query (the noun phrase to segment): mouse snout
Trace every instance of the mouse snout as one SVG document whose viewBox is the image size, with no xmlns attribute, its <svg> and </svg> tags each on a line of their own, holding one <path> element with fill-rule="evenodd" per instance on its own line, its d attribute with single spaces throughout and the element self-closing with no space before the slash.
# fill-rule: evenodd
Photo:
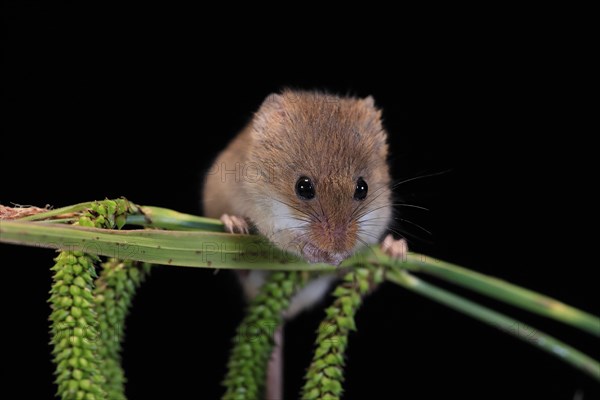
<svg viewBox="0 0 600 400">
<path fill-rule="evenodd" d="M 302 250 L 302 254 L 306 259 L 308 261 L 312 263 L 317 263 L 321 262 L 330 264 L 338 266 L 343 260 L 347 258 L 351 254 L 344 252 L 340 253 L 332 252 L 327 251 L 316 245 L 310 242 L 308 242 L 303 245 Z"/>
<path fill-rule="evenodd" d="M 331 254 L 347 253 L 356 245 L 358 228 L 356 222 L 347 223 L 346 221 L 334 221 L 326 218 L 319 222 L 313 225 L 311 231 L 311 239 L 314 244 L 324 251 Z"/>
</svg>

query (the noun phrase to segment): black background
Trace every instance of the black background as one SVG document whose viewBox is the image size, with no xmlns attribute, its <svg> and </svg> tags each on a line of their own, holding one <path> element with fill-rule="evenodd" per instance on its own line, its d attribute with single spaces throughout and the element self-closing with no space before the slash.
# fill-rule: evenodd
<svg viewBox="0 0 600 400">
<path fill-rule="evenodd" d="M 393 176 L 398 180 L 443 171 L 450 172 L 401 185 L 396 192 L 407 202 L 431 208 L 430 212 L 402 209 L 402 216 L 428 229 L 431 236 L 410 224 L 400 224 L 412 249 L 517 283 L 597 314 L 599 306 L 594 270 L 597 264 L 584 232 L 574 224 L 588 221 L 591 208 L 586 201 L 592 180 L 578 181 L 589 170 L 583 120 L 590 114 L 580 94 L 586 93 L 585 57 L 561 24 L 507 17 L 470 24 L 463 20 L 441 24 L 427 17 L 410 29 L 398 27 L 411 19 L 403 16 L 385 32 L 349 20 L 339 25 L 312 17 L 296 23 L 283 19 L 264 23 L 250 19 L 248 26 L 217 24 L 218 28 L 205 28 L 207 21 L 220 18 L 218 13 L 169 7 L 116 7 L 103 9 L 53 2 L 6 4 L 5 23 L 0 202 L 8 203 L 62 206 L 89 200 L 125 196 L 135 202 L 198 214 L 201 177 L 215 155 L 244 126 L 265 96 L 286 86 L 376 97 L 390 135 Z M 346 399 L 431 398 L 442 396 L 568 399 L 599 396 L 598 383 L 527 344 L 426 299 L 387 284 L 367 299 L 357 318 L 358 332 L 352 334 L 347 359 Z M 232 273 L 175 267 L 157 267 L 136 297 L 128 322 L 124 356 L 129 398 L 219 398 L 231 336 L 243 312 L 243 302 Z M 48 342 L 47 306 L 52 252 L 47 250 L 1 245 L 5 347 L 3 361 L 9 372 L 2 388 L 52 399 L 54 389 Z M 286 398 L 295 398 L 310 358 L 315 329 L 322 315 L 322 307 L 302 315 L 286 327 Z M 472 298 L 523 319 L 599 358 L 598 343 L 585 334 L 460 290 Z"/>
</svg>

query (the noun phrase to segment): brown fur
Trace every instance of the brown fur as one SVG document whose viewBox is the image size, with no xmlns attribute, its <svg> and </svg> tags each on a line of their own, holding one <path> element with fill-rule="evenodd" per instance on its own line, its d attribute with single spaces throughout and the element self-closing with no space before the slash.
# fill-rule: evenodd
<svg viewBox="0 0 600 400">
<path fill-rule="evenodd" d="M 204 202 L 206 215 L 216 217 L 226 213 L 242 216 L 251 220 L 256 227 L 276 244 L 303 256 L 310 261 L 323 261 L 337 264 L 360 246 L 359 237 L 368 229 L 360 225 L 357 217 L 369 211 L 378 217 L 369 222 L 368 235 L 362 235 L 363 242 L 374 243 L 383 234 L 391 217 L 386 135 L 381 123 L 381 113 L 374 105 L 373 99 L 343 98 L 315 92 L 284 91 L 280 94 L 269 96 L 262 105 L 252 121 L 218 158 L 217 165 L 232 170 L 239 164 L 239 179 L 223 179 L 223 174 L 209 174 L 206 180 Z M 297 198 L 295 191 L 296 182 L 300 176 L 310 176 L 315 187 L 317 197 L 308 201 Z M 358 177 L 363 177 L 369 186 L 368 196 L 363 202 L 352 199 Z M 285 229 L 280 228 L 282 218 L 273 210 L 283 210 L 291 216 L 285 219 Z M 306 222 L 302 228 L 293 228 L 294 220 L 297 226 Z M 382 229 L 373 228 L 378 223 Z"/>
</svg>

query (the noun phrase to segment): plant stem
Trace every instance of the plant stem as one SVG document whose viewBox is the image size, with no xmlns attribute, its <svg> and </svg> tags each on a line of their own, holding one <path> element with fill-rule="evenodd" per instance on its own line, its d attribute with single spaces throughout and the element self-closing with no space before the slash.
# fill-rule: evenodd
<svg viewBox="0 0 600 400">
<path fill-rule="evenodd" d="M 577 309 L 557 300 L 517 286 L 496 278 L 491 277 L 433 258 L 411 253 L 401 268 L 416 272 L 421 272 L 453 283 L 493 298 L 575 327 L 600 337 L 600 318 L 583 311 Z M 136 208 L 136 213 L 128 216 L 127 222 L 131 224 L 169 229 L 187 230 L 222 231 L 222 224 L 217 220 L 190 215 L 163 208 L 145 206 Z M 82 211 L 89 208 L 93 203 L 82 203 L 76 205 L 48 211 L 22 218 L 21 221 L 31 221 L 47 219 Z M 377 261 L 389 264 L 388 260 L 379 256 Z"/>
<path fill-rule="evenodd" d="M 140 213 L 129 215 L 126 222 L 131 225 L 150 227 L 173 230 L 198 230 L 214 232 L 224 232 L 223 225 L 219 220 L 187 214 L 164 208 L 147 206 L 139 207 Z"/>
<path fill-rule="evenodd" d="M 600 363 L 583 353 L 553 337 L 530 326 L 518 320 L 509 317 L 444 290 L 423 281 L 406 271 L 388 271 L 387 279 L 397 284 L 463 313 L 512 335 L 547 352 L 589 375 L 600 382 Z"/>
<path fill-rule="evenodd" d="M 235 235 L 222 233 L 193 231 L 183 232 L 147 230 L 139 231 L 116 231 L 87 229 L 69 226 L 17 221 L 0 221 L 0 242 L 22 244 L 70 250 L 79 249 L 95 254 L 159 264 L 198 267 L 243 269 L 300 270 L 334 270 L 332 266 L 325 264 L 308 264 L 270 244 L 264 238 L 254 235 Z M 375 246 L 344 261 L 341 266 L 350 267 L 364 263 L 392 266 L 431 275 L 527 310 L 600 336 L 600 318 L 549 297 L 485 275 L 439 260 L 411 252 L 404 262 L 393 262 Z M 214 228 L 219 224 L 216 220 L 212 220 Z"/>
<path fill-rule="evenodd" d="M 215 268 L 314 271 L 330 271 L 336 268 L 325 264 L 309 264 L 281 250 L 261 237 L 253 235 L 236 235 L 221 233 L 222 224 L 217 220 L 193 216 L 157 207 L 138 207 L 124 199 L 85 203 L 39 213 L 15 220 L 0 220 L 0 242 L 51 248 L 168 265 Z M 431 275 L 507 303 L 600 336 L 600 318 L 548 297 L 495 278 L 426 256 L 410 253 L 404 262 L 392 260 L 375 246 L 342 262 L 341 266 L 351 268 L 370 264 Z M 506 326 L 518 322 L 421 281 L 414 276 L 396 271 L 391 279 L 423 294 L 475 316 L 485 321 L 490 312 L 503 318 Z M 598 377 L 598 362 L 544 334 L 544 340 L 535 344 Z M 126 223 L 159 228 L 177 228 L 181 231 L 140 230 L 134 231 L 119 231 L 71 226 L 55 223 L 79 221 L 89 226 L 97 226 L 96 216 L 120 227 Z M 556 352 L 570 355 L 566 359 Z"/>
<path fill-rule="evenodd" d="M 127 223 L 133 225 L 174 230 L 199 230 L 206 231 L 223 232 L 223 224 L 219 220 L 182 213 L 169 209 L 159 207 L 147 206 L 136 206 L 130 203 L 133 212 L 127 216 Z M 73 216 L 91 208 L 96 202 L 86 202 L 74 205 L 51 210 L 44 211 L 41 209 L 33 215 L 29 215 L 18 219 L 20 221 L 50 221 L 63 222 L 67 223 L 73 221 Z"/>
<path fill-rule="evenodd" d="M 0 241 L 71 250 L 82 249 L 90 253 L 120 258 L 128 258 L 151 263 L 200 267 L 223 268 L 298 270 L 332 270 L 331 266 L 324 264 L 309 264 L 278 249 L 259 236 L 201 232 L 125 231 L 96 230 L 67 226 L 15 221 L 0 221 Z M 517 286 L 443 261 L 410 252 L 407 259 L 397 266 L 411 271 L 426 273 L 508 303 L 600 336 L 600 318 L 543 295 Z M 345 261 L 342 266 L 350 266 L 367 261 L 389 266 L 395 264 L 377 248 L 371 248 L 367 253 L 359 254 Z M 215 221 L 213 227 L 219 226 Z"/>
<path fill-rule="evenodd" d="M 414 272 L 421 272 L 467 288 L 490 297 L 575 327 L 600 337 L 600 318 L 570 306 L 564 303 L 549 297 L 493 277 L 487 276 L 477 272 L 463 268 L 453 264 L 418 254 L 409 254 L 407 261 L 402 267 Z"/>
<path fill-rule="evenodd" d="M 212 268 L 281 270 L 330 271 L 336 267 L 326 264 L 309 264 L 271 244 L 262 237 L 255 235 L 237 235 L 226 233 L 186 231 L 137 230 L 121 231 L 50 224 L 16 221 L 0 221 L 0 242 L 22 244 L 57 249 L 80 250 L 93 254 L 122 259 L 129 259 L 156 264 Z"/>
<path fill-rule="evenodd" d="M 18 219 L 21 221 L 39 221 L 63 216 L 70 215 L 81 212 L 90 208 L 95 202 L 87 202 L 56 209 L 49 210 L 25 217 Z"/>
</svg>

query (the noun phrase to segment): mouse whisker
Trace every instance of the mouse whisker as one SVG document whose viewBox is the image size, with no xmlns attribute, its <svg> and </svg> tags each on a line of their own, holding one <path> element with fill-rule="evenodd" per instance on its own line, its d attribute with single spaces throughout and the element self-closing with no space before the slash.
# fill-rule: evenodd
<svg viewBox="0 0 600 400">
<path fill-rule="evenodd" d="M 381 186 L 373 191 L 367 200 L 367 201 L 360 203 L 360 205 L 356 208 L 359 209 L 363 209 L 367 207 L 380 197 L 381 195 L 385 194 L 390 193 L 389 189 L 387 185 L 381 185 Z"/>
<path fill-rule="evenodd" d="M 385 229 L 389 222 L 389 218 L 378 217 L 376 218 L 370 218 L 362 221 L 358 223 L 359 228 L 362 227 L 368 227 L 366 226 L 374 227 L 378 227 L 382 229 Z M 376 220 L 381 220 L 379 221 Z"/>
<path fill-rule="evenodd" d="M 291 215 L 289 216 L 274 216 L 275 218 L 286 219 L 290 219 L 302 222 L 308 224 L 312 223 L 313 221 L 302 216 L 295 216 Z"/>
<path fill-rule="evenodd" d="M 315 219 L 319 221 L 320 223 L 320 221 L 317 215 L 314 215 L 293 205 L 278 199 L 274 197 L 271 197 L 271 199 L 276 201 L 289 207 L 310 218 L 311 219 Z"/>
<path fill-rule="evenodd" d="M 433 243 L 429 240 L 401 229 L 400 228 L 396 229 L 390 227 L 388 230 L 390 232 L 405 240 L 407 244 L 412 245 L 417 242 Z M 411 239 L 409 238 L 414 238 L 415 240 Z"/>
<path fill-rule="evenodd" d="M 428 230 L 422 226 L 410 220 L 403 218 L 395 217 L 394 220 L 396 220 L 408 223 L 418 228 L 424 232 L 431 236 L 433 236 L 432 232 Z M 360 225 L 363 226 L 367 226 L 367 223 L 373 221 L 377 219 L 381 219 L 383 217 L 374 217 L 362 221 Z M 368 215 L 368 212 L 367 214 L 364 215 Z"/>
<path fill-rule="evenodd" d="M 356 207 L 350 216 L 349 220 L 355 219 L 359 219 L 360 217 L 355 216 L 359 214 L 369 206 L 383 194 L 386 192 L 380 192 L 380 193 L 368 199 L 367 201 L 360 204 Z M 377 191 L 376 189 L 375 194 Z"/>
<path fill-rule="evenodd" d="M 431 239 L 424 236 L 413 233 L 405 229 L 401 229 L 399 228 L 398 232 L 402 232 L 405 238 L 408 236 L 415 239 L 412 241 L 408 241 L 410 240 L 406 239 L 409 244 L 419 242 L 419 243 L 432 244 L 435 242 Z"/>
<path fill-rule="evenodd" d="M 395 219 L 404 222 L 408 223 L 420 229 L 426 233 L 432 236 L 433 235 L 431 232 L 420 225 L 412 221 L 406 219 L 400 218 L 393 218 Z"/>
<path fill-rule="evenodd" d="M 393 183 L 390 187 L 391 191 L 397 188 L 401 185 L 409 182 L 426 178 L 439 176 L 448 173 L 452 171 L 452 169 L 448 169 L 442 171 L 426 174 L 413 177 L 402 180 L 403 181 Z"/>
<path fill-rule="evenodd" d="M 307 204 L 310 208 L 312 212 L 313 217 L 319 222 L 321 222 L 321 220 L 318 215 L 318 213 L 310 203 L 307 203 Z M 320 200 L 318 197 L 317 200 L 321 209 L 321 215 L 324 215 L 323 209 L 321 205 Z"/>
<path fill-rule="evenodd" d="M 298 230 L 302 231 L 303 229 L 303 228 L 298 226 L 295 226 L 291 227 L 281 228 L 277 230 L 272 232 L 273 236 L 274 235 L 287 230 Z"/>
<path fill-rule="evenodd" d="M 362 230 L 363 231 L 359 231 L 359 236 L 361 236 L 364 238 L 369 238 L 373 239 L 373 243 L 372 244 L 380 243 L 381 237 L 378 235 Z M 364 243 L 368 245 L 366 241 L 365 240 L 361 238 L 357 238 L 357 240 L 359 240 Z M 402 237 L 404 236 L 400 235 L 398 235 Z"/>
<path fill-rule="evenodd" d="M 317 201 L 319 205 L 321 211 L 321 215 L 323 215 L 324 217 L 325 214 L 322 204 L 320 200 L 320 197 L 317 197 Z M 321 222 L 320 219 L 319 222 Z"/>
<path fill-rule="evenodd" d="M 371 252 L 374 254 L 376 253 L 374 251 L 368 243 L 359 237 L 357 237 L 357 240 L 366 248 Z M 359 250 L 361 249 L 356 249 Z"/>
<path fill-rule="evenodd" d="M 381 209 L 385 208 L 390 207 L 388 204 L 384 204 L 384 205 L 378 207 L 372 208 L 374 209 L 364 210 L 367 211 L 359 214 L 354 217 L 357 220 L 359 220 L 372 213 Z"/>
<path fill-rule="evenodd" d="M 431 210 L 425 207 L 413 204 L 407 203 L 392 203 L 391 206 L 398 206 L 409 207 L 418 209 L 426 211 L 431 211 Z"/>
<path fill-rule="evenodd" d="M 293 237 L 289 244 L 290 245 L 298 246 L 301 250 L 305 247 L 308 242 L 309 241 L 305 239 L 310 235 L 306 232 L 298 234 L 298 235 Z M 272 232 L 274 233 L 268 235 L 269 240 L 272 240 L 275 235 L 278 232 Z"/>
<path fill-rule="evenodd" d="M 408 244 L 412 243 L 412 241 L 407 238 L 404 234 L 404 232 L 391 228 L 387 227 L 386 230 L 407 241 Z M 374 238 L 378 243 L 380 240 L 382 238 L 372 233 L 363 230 L 361 231 L 360 231 L 363 235 L 368 236 Z M 415 236 L 413 235 L 408 235 L 411 236 Z"/>
</svg>

